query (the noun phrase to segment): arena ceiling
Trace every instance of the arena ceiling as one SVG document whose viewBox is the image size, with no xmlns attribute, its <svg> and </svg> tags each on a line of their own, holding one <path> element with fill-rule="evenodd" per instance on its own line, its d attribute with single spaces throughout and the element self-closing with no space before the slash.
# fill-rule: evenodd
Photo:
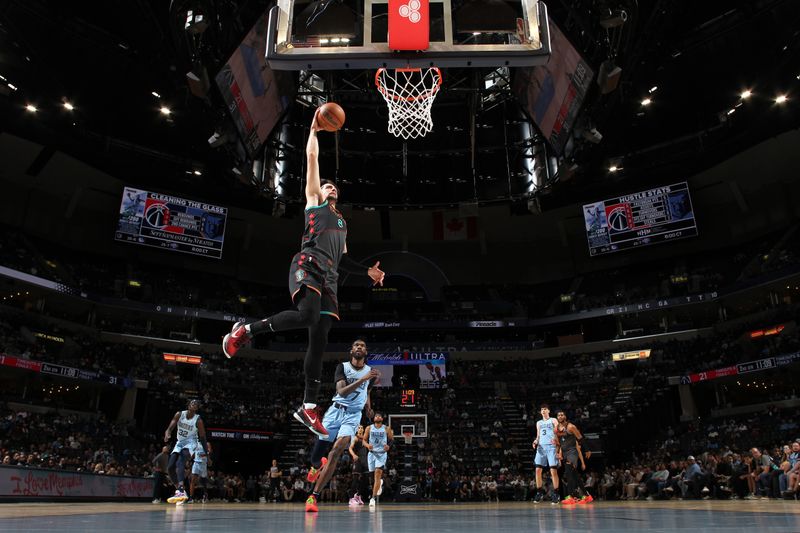
<svg viewBox="0 0 800 533">
<path fill-rule="evenodd" d="M 195 57 L 213 76 L 259 15 L 272 4 L 266 0 L 198 2 L 220 22 L 206 29 L 200 50 L 187 38 L 174 11 L 193 3 L 131 0 L 93 4 L 16 0 L 0 0 L 0 109 L 3 129 L 69 152 L 136 185 L 194 194 L 245 207 L 271 208 L 274 192 L 245 185 L 231 169 L 248 167 L 233 150 L 210 148 L 207 140 L 226 118 L 222 101 L 214 86 L 206 99 L 190 93 L 185 76 Z M 594 128 L 603 135 L 597 144 L 578 136 L 558 166 L 553 185 L 538 192 L 542 209 L 685 177 L 764 139 L 800 126 L 800 13 L 792 0 L 722 1 L 549 0 L 550 15 L 595 69 L 610 56 L 623 71 L 617 90 L 603 96 L 593 83 L 579 119 L 581 132 Z M 322 174 L 334 172 L 346 190 L 345 198 L 360 206 L 414 207 L 476 201 L 517 203 L 527 208 L 525 178 L 505 171 L 521 140 L 507 135 L 510 126 L 525 119 L 513 94 L 504 94 L 492 105 L 478 106 L 473 150 L 469 129 L 470 102 L 485 71 L 452 70 L 433 114 L 438 127 L 425 141 L 409 142 L 406 151 L 412 153 L 405 176 L 400 170 L 403 147 L 385 133 L 385 105 L 370 87 L 370 72 L 332 73 L 330 87 L 349 112 L 348 127 L 336 145 L 330 135 L 323 139 Z M 297 130 L 289 160 L 292 166 L 284 194 L 288 203 L 299 197 L 302 153 L 302 128 L 310 119 L 310 109 L 293 104 L 284 120 Z M 622 9 L 629 15 L 620 32 L 609 34 L 599 22 Z M 789 99 L 776 104 L 779 94 Z"/>
</svg>

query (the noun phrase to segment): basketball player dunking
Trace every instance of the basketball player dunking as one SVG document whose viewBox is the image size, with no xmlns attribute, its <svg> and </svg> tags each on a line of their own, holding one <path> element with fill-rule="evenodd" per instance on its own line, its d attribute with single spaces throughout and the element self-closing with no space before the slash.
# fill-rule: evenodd
<svg viewBox="0 0 800 533">
<path fill-rule="evenodd" d="M 192 453 L 199 448 L 205 452 L 207 448 L 206 438 L 204 425 L 198 413 L 200 406 L 199 399 L 189 401 L 187 410 L 176 412 L 164 434 L 164 442 L 169 442 L 173 429 L 177 427 L 177 441 L 169 458 L 168 471 L 171 479 L 176 488 L 175 494 L 167 499 L 168 503 L 182 504 L 188 499 L 184 486 L 185 470 Z"/>
<path fill-rule="evenodd" d="M 347 226 L 341 214 L 336 208 L 339 190 L 332 182 L 320 180 L 318 157 L 319 150 L 317 137 L 318 123 L 318 111 L 312 123 L 306 150 L 307 166 L 305 225 L 300 252 L 293 257 L 290 268 L 289 287 L 294 308 L 250 324 L 235 322 L 231 332 L 224 337 L 222 345 L 225 355 L 230 358 L 255 335 L 265 332 L 276 332 L 294 329 L 308 328 L 308 346 L 304 362 L 305 384 L 304 402 L 294 414 L 295 418 L 320 437 L 327 435 L 316 409 L 322 370 L 322 359 L 333 317 L 339 320 L 337 294 L 338 270 L 353 274 L 365 274 L 376 284 L 383 285 L 384 273 L 379 268 L 379 261 L 370 268 L 348 258 L 346 244 Z"/>
<path fill-rule="evenodd" d="M 394 436 L 391 427 L 384 426 L 382 414 L 376 413 L 373 420 L 374 423 L 366 429 L 364 437 L 365 447 L 369 450 L 368 457 L 368 465 L 370 473 L 374 473 L 374 481 L 372 495 L 369 504 L 370 507 L 375 507 L 378 497 L 383 493 L 383 474 L 385 467 L 389 450 L 393 441 Z"/>
<path fill-rule="evenodd" d="M 567 496 L 561 503 L 565 505 L 582 504 L 592 503 L 593 499 L 590 495 L 585 494 L 581 483 L 578 469 L 585 470 L 585 464 L 579 443 L 583 438 L 582 434 L 574 424 L 569 422 L 564 411 L 559 411 L 557 415 L 558 429 L 562 455 L 565 461 L 564 470 L 566 481 L 566 492 Z M 578 495 L 579 499 L 574 496 Z"/>
<path fill-rule="evenodd" d="M 317 512 L 319 495 L 335 472 L 338 460 L 347 449 L 355 436 L 365 407 L 368 418 L 372 416 L 370 397 L 370 389 L 380 375 L 378 371 L 369 367 L 365 362 L 367 349 L 365 341 L 358 339 L 351 345 L 350 361 L 338 364 L 335 374 L 336 395 L 332 399 L 333 403 L 326 412 L 322 423 L 326 431 L 326 436 L 320 436 L 312 451 L 310 469 L 307 478 L 308 482 L 315 483 L 313 493 L 307 498 L 305 510 L 309 512 Z"/>
<path fill-rule="evenodd" d="M 539 503 L 544 499 L 543 476 L 543 468 L 549 468 L 553 485 L 551 499 L 553 504 L 557 504 L 559 500 L 558 490 L 559 486 L 558 468 L 559 464 L 558 458 L 559 446 L 557 435 L 557 421 L 549 416 L 549 407 L 546 403 L 541 405 L 540 412 L 543 418 L 536 423 L 537 435 L 532 447 L 536 449 L 535 462 L 536 468 L 535 472 L 537 491 L 534 502 Z"/>
</svg>

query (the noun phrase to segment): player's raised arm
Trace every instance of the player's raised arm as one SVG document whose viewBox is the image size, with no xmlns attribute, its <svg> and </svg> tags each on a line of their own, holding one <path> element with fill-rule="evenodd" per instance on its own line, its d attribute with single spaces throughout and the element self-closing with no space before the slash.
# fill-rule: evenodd
<svg viewBox="0 0 800 533">
<path fill-rule="evenodd" d="M 321 195 L 321 184 L 318 159 L 319 153 L 319 148 L 317 136 L 317 131 L 320 129 L 317 122 L 318 112 L 315 112 L 312 122 L 306 149 L 307 161 L 307 167 L 305 191 L 307 203 L 306 208 L 318 206 Z"/>
</svg>

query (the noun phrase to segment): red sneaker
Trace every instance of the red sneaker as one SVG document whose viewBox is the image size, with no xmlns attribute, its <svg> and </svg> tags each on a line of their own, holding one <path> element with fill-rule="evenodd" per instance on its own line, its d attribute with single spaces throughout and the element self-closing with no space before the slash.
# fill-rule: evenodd
<svg viewBox="0 0 800 533">
<path fill-rule="evenodd" d="M 321 437 L 328 437 L 328 431 L 323 427 L 321 418 L 316 409 L 306 409 L 301 406 L 293 415 L 295 419 L 307 427 L 312 432 Z"/>
<path fill-rule="evenodd" d="M 578 499 L 577 501 L 573 496 L 570 496 L 562 500 L 561 504 L 564 505 L 574 505 L 578 503 Z"/>
<path fill-rule="evenodd" d="M 306 501 L 305 511 L 308 512 L 318 512 L 317 502 L 316 498 L 313 494 L 311 495 L 310 495 Z"/>
<path fill-rule="evenodd" d="M 317 469 L 312 466 L 309 471 L 307 475 L 307 482 L 314 483 L 317 479 L 322 470 L 324 469 L 328 461 L 326 457 L 321 458 L 321 465 L 319 469 Z"/>
<path fill-rule="evenodd" d="M 246 330 L 243 322 L 236 322 L 232 328 L 231 333 L 225 335 L 222 342 L 222 348 L 225 355 L 229 359 L 235 356 L 239 349 L 248 343 L 252 337 Z"/>
<path fill-rule="evenodd" d="M 580 499 L 577 503 L 580 504 L 588 504 L 592 502 L 593 502 L 593 498 L 591 495 L 587 494 L 587 495 Z"/>
</svg>

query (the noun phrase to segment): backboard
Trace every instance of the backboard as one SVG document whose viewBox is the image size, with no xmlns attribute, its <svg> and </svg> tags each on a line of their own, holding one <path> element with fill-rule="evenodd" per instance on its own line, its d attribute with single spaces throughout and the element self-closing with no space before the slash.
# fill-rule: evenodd
<svg viewBox="0 0 800 533">
<path fill-rule="evenodd" d="M 428 425 L 427 414 L 402 414 L 389 414 L 388 419 L 388 424 L 393 430 L 397 439 L 402 438 L 404 430 L 412 430 L 412 436 L 419 438 L 428 438 Z"/>
<path fill-rule="evenodd" d="M 550 48 L 546 6 L 538 0 L 342 0 L 278 0 L 278 4 L 270 10 L 266 56 L 270 68 L 280 70 L 331 70 L 424 67 L 518 67 L 544 64 L 549 56 Z M 390 20 L 398 20 L 396 9 L 404 21 L 427 23 L 427 47 L 421 50 L 392 50 L 389 43 Z M 416 8 L 420 5 L 425 18 L 419 19 Z M 400 42 L 394 29 L 393 42 Z"/>
</svg>

